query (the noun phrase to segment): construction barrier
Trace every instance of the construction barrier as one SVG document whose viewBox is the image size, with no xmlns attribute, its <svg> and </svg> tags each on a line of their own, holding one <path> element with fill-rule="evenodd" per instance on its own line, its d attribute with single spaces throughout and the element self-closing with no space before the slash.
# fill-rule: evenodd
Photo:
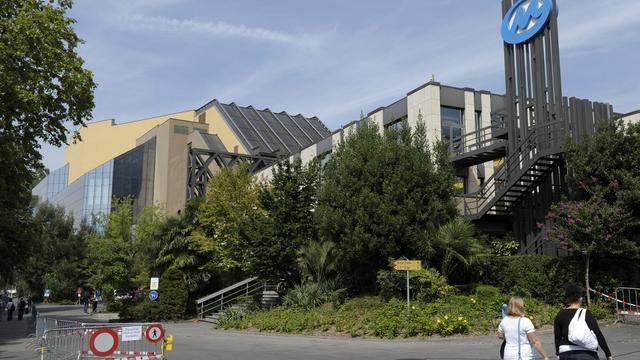
<svg viewBox="0 0 640 360">
<path fill-rule="evenodd" d="M 47 327 L 40 338 L 40 360 L 67 359 L 114 359 L 149 360 L 164 359 L 165 349 L 172 350 L 172 336 L 166 336 L 163 325 L 154 323 L 128 323 L 124 324 L 98 323 L 82 323 L 57 320 L 57 324 L 62 326 L 57 328 L 51 327 L 56 323 L 54 319 L 43 318 L 39 321 L 41 329 Z"/>
<path fill-rule="evenodd" d="M 615 302 L 616 308 L 616 313 L 617 321 L 623 322 L 626 316 L 640 316 L 640 302 L 639 304 L 640 296 L 640 288 L 622 287 L 617 287 L 614 296 L 597 291 L 593 289 L 588 289 L 597 295 Z"/>
</svg>

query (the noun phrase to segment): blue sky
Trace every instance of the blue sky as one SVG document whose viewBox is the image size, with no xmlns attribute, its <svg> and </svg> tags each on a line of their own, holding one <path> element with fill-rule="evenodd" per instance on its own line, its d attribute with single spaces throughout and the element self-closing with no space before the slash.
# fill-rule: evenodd
<svg viewBox="0 0 640 360">
<path fill-rule="evenodd" d="M 426 81 L 432 73 L 442 84 L 504 92 L 502 41 L 499 34 L 501 0 L 361 0 L 337 1 L 279 0 L 231 1 L 187 0 L 76 0 L 70 15 L 77 19 L 76 31 L 87 42 L 79 49 L 96 82 L 94 120 L 112 118 L 122 122 L 199 107 L 211 99 L 320 117 L 331 130 L 358 118 L 359 114 L 391 103 Z M 640 0 L 559 0 L 560 43 L 564 94 L 611 103 L 619 113 L 640 109 Z M 42 151 L 46 167 L 53 169 L 63 166 L 63 150 L 44 145 Z"/>
</svg>

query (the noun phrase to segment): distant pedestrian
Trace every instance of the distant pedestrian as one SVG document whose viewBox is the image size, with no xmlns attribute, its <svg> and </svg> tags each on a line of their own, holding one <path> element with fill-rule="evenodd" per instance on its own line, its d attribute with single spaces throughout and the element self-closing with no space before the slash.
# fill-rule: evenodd
<svg viewBox="0 0 640 360">
<path fill-rule="evenodd" d="M 535 358 L 531 344 L 538 350 L 545 360 L 549 359 L 537 335 L 533 324 L 530 319 L 524 317 L 524 303 L 521 297 L 512 297 L 507 306 L 507 315 L 501 322 L 498 329 L 501 337 L 505 339 L 506 343 L 504 353 L 504 360 L 529 360 Z"/>
<path fill-rule="evenodd" d="M 15 312 L 15 306 L 11 298 L 8 298 L 7 304 L 6 304 L 5 308 L 7 311 L 7 321 L 12 321 L 13 315 L 14 310 Z"/>
<path fill-rule="evenodd" d="M 97 312 L 98 300 L 96 296 L 94 295 L 92 299 L 92 313 L 96 313 Z"/>
<path fill-rule="evenodd" d="M 83 311 L 85 314 L 88 313 L 89 303 L 89 298 L 85 292 L 82 298 L 83 310 Z"/>
<path fill-rule="evenodd" d="M 603 351 L 609 360 L 613 360 L 612 354 L 595 318 L 589 310 L 581 308 L 582 300 L 582 289 L 580 285 L 572 284 L 565 287 L 565 293 L 567 308 L 561 310 L 555 318 L 554 325 L 554 329 L 556 353 L 559 360 L 598 360 L 598 345 Z M 575 326 L 580 322 L 585 323 L 592 334 L 586 336 L 595 336 L 595 339 L 591 338 L 590 342 L 595 343 L 597 340 L 597 345 L 593 345 L 589 346 L 585 343 L 577 344 L 568 340 L 570 337 L 575 339 L 577 334 L 572 334 L 570 328 L 576 332 L 580 331 L 579 326 Z"/>
<path fill-rule="evenodd" d="M 24 311 L 25 313 L 26 304 L 25 300 L 22 298 L 20 298 L 18 304 L 18 320 L 22 320 L 23 319 Z"/>
<path fill-rule="evenodd" d="M 25 314 L 29 314 L 30 309 L 32 304 L 31 298 L 29 296 L 26 301 L 26 303 Z"/>
</svg>

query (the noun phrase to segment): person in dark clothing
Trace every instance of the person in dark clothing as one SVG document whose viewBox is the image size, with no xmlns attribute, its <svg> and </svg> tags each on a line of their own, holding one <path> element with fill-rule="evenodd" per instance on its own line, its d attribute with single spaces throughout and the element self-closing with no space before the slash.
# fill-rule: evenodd
<svg viewBox="0 0 640 360">
<path fill-rule="evenodd" d="M 23 318 L 24 312 L 26 307 L 26 303 L 23 298 L 20 298 L 19 302 L 18 303 L 18 320 L 22 320 Z"/>
<path fill-rule="evenodd" d="M 15 306 L 11 298 L 8 298 L 8 301 L 6 305 L 7 315 L 7 321 L 12 321 L 13 315 L 14 310 L 15 312 Z"/>
<path fill-rule="evenodd" d="M 598 360 L 597 350 L 593 350 L 587 349 L 572 343 L 568 340 L 569 330 L 569 325 L 577 311 L 581 308 L 582 300 L 582 288 L 578 285 L 571 285 L 565 287 L 566 302 L 568 307 L 560 311 L 555 318 L 554 323 L 554 331 L 556 352 L 559 360 Z M 599 346 L 606 355 L 608 360 L 613 360 L 611 352 L 595 318 L 588 309 L 586 310 L 585 319 L 587 325 L 597 338 Z"/>
</svg>

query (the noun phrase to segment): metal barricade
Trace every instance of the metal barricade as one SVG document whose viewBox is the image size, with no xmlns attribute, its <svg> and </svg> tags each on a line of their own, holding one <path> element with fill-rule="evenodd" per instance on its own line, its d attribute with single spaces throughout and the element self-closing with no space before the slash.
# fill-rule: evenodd
<svg viewBox="0 0 640 360">
<path fill-rule="evenodd" d="M 625 317 L 632 316 L 636 317 L 640 316 L 640 306 L 639 302 L 640 298 L 640 288 L 622 287 L 616 288 L 616 311 L 617 321 L 624 321 Z"/>
<path fill-rule="evenodd" d="M 101 324 L 82 323 L 81 326 L 73 327 L 50 329 L 45 330 L 41 340 L 40 354 L 42 360 L 65 359 L 128 359 L 147 360 L 164 359 L 163 343 L 165 339 L 164 329 L 158 324 L 147 323 Z"/>
<path fill-rule="evenodd" d="M 46 330 L 53 329 L 67 328 L 78 327 L 82 326 L 82 322 L 67 320 L 63 320 L 47 317 L 36 315 L 36 337 L 41 337 Z"/>
</svg>

